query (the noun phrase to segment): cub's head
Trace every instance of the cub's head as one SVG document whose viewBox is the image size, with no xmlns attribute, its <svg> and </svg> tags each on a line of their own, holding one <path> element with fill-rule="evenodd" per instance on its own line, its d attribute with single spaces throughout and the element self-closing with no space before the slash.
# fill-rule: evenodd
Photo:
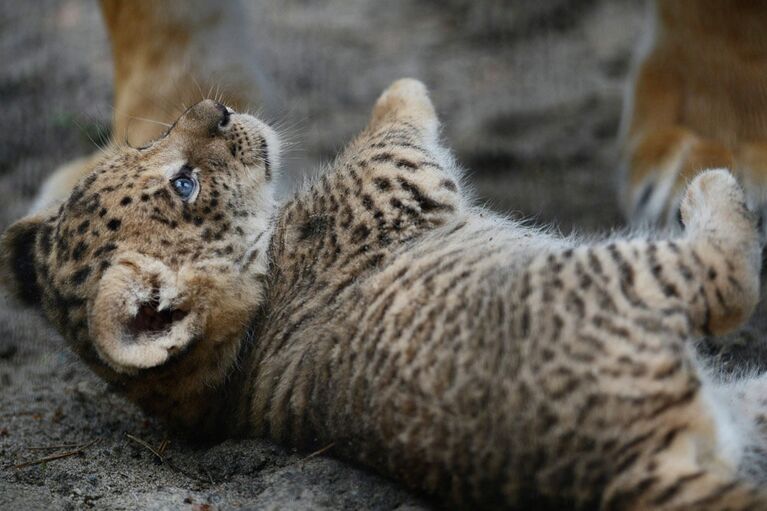
<svg viewBox="0 0 767 511">
<path fill-rule="evenodd" d="M 163 137 L 142 148 L 114 148 L 75 188 L 58 210 L 26 218 L 12 225 L 2 237 L 0 269 L 4 284 L 22 301 L 40 307 L 73 347 L 96 371 L 152 411 L 162 414 L 170 407 L 184 416 L 183 403 L 221 382 L 234 363 L 244 331 L 262 299 L 273 206 L 272 180 L 279 158 L 279 140 L 271 128 L 249 115 L 239 114 L 209 99 L 187 110 Z"/>
</svg>

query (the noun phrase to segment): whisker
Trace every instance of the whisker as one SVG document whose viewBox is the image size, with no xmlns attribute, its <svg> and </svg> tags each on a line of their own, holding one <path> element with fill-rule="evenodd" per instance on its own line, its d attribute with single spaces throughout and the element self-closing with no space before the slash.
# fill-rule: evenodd
<svg viewBox="0 0 767 511">
<path fill-rule="evenodd" d="M 224 90 L 221 89 L 220 84 L 216 84 L 216 102 L 224 104 L 228 103 L 225 98 L 226 94 Z"/>
<path fill-rule="evenodd" d="M 178 115 L 176 107 L 172 105 L 165 104 L 159 99 L 150 97 L 152 104 L 156 107 L 161 110 L 165 117 L 169 119 L 175 119 Z"/>
<path fill-rule="evenodd" d="M 74 123 L 78 128 L 98 150 L 102 152 L 103 154 L 107 155 L 109 154 L 106 149 L 97 143 L 90 135 L 84 127 L 77 119 L 73 119 Z"/>
<path fill-rule="evenodd" d="M 197 88 L 200 95 L 200 101 L 203 101 L 205 98 L 201 87 L 197 79 L 192 75 L 192 79 Z"/>
<path fill-rule="evenodd" d="M 134 116 L 130 116 L 131 119 L 148 122 L 164 126 L 165 127 L 169 128 L 172 126 L 171 124 L 155 120 L 141 117 Z"/>
<path fill-rule="evenodd" d="M 178 100 L 182 107 L 175 103 L 170 103 L 170 107 L 173 109 L 167 117 L 172 120 L 176 120 L 180 115 L 188 109 L 184 103 L 185 102 Z M 177 91 L 182 89 L 180 83 L 180 79 L 178 75 L 172 75 L 170 78 L 172 82 L 172 89 Z M 187 68 L 190 66 L 186 63 L 183 67 Z M 171 101 L 167 98 L 163 98 L 168 102 Z"/>
<path fill-rule="evenodd" d="M 146 98 L 158 109 L 162 111 L 157 113 L 164 114 L 165 118 L 175 119 L 178 117 L 178 113 L 174 111 L 177 107 L 170 107 L 163 105 L 156 99 L 150 96 Z M 162 125 L 169 128 L 171 125 L 158 120 L 134 116 L 132 116 L 118 112 L 114 106 L 109 106 L 113 114 L 114 118 L 120 117 L 129 119 L 129 121 L 133 119 Z"/>
</svg>

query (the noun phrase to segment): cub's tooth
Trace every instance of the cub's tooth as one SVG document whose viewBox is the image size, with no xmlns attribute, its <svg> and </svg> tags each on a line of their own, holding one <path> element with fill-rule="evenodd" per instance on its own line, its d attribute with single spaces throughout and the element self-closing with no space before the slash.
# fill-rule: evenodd
<svg viewBox="0 0 767 511">
<path fill-rule="evenodd" d="M 157 310 L 159 312 L 170 308 L 171 306 L 171 301 L 169 298 L 165 297 L 166 298 L 161 298 Z"/>
</svg>

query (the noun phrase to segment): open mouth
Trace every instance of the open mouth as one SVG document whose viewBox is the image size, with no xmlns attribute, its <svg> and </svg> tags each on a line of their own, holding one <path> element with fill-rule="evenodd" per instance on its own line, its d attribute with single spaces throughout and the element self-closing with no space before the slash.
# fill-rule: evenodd
<svg viewBox="0 0 767 511">
<path fill-rule="evenodd" d="M 189 312 L 181 309 L 170 308 L 159 310 L 159 300 L 153 300 L 150 302 L 141 304 L 136 315 L 130 322 L 128 326 L 131 333 L 135 336 L 148 334 L 150 335 L 168 331 L 174 323 L 182 320 L 187 316 Z"/>
</svg>

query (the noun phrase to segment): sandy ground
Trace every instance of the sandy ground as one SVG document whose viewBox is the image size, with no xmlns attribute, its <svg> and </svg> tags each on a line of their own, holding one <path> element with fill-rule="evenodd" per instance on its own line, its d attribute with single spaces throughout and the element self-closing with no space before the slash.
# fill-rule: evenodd
<svg viewBox="0 0 767 511">
<path fill-rule="evenodd" d="M 272 83 L 273 100 L 266 110 L 289 128 L 298 148 L 288 158 L 288 176 L 299 177 L 306 167 L 326 160 L 362 126 L 376 96 L 389 83 L 400 76 L 414 76 L 426 82 L 445 125 L 443 134 L 469 172 L 481 201 L 500 211 L 556 224 L 563 232 L 608 230 L 622 223 L 616 203 L 616 140 L 623 90 L 632 48 L 640 33 L 643 11 L 636 1 L 620 0 L 506 2 L 502 0 L 464 1 L 286 1 L 248 6 L 259 45 L 255 48 Z M 193 446 L 167 436 L 161 427 L 111 392 L 64 349 L 62 339 L 35 313 L 4 302 L 0 307 L 0 507 L 7 509 L 395 509 L 429 509 L 430 504 L 384 479 L 324 456 L 290 452 L 262 440 L 229 441 L 213 446 Z M 80 0 L 21 2 L 2 0 L 0 4 L 0 193 L 0 228 L 23 214 L 42 179 L 58 165 L 90 151 L 111 116 L 111 67 L 109 50 L 95 1 Z M 743 361 L 766 360 L 760 325 L 753 325 L 723 351 L 707 346 L 729 368 L 743 367 Z M 18 468 L 14 465 L 74 451 L 76 455 Z M 141 442 L 157 450 L 167 441 L 161 459 Z"/>
</svg>

